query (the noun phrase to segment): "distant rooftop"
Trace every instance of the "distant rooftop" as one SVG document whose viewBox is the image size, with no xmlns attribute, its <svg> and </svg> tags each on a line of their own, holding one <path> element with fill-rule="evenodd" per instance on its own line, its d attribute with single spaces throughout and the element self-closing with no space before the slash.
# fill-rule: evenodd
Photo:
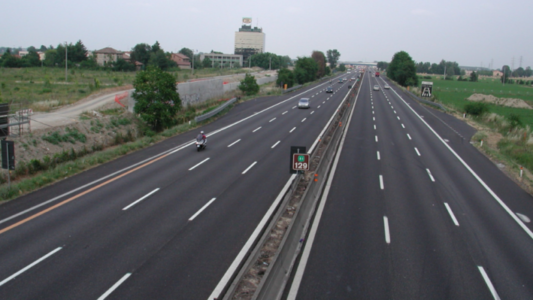
<svg viewBox="0 0 533 300">
<path fill-rule="evenodd" d="M 251 25 L 243 25 L 241 26 L 243 27 L 239 28 L 239 32 L 257 32 L 261 33 L 263 28 L 253 27 L 253 29 Z"/>
</svg>

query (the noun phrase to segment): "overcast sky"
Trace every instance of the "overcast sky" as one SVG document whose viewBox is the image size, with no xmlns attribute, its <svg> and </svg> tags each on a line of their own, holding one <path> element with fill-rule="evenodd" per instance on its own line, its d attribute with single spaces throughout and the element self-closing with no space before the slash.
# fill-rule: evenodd
<svg viewBox="0 0 533 300">
<path fill-rule="evenodd" d="M 46 46 L 81 40 L 90 51 L 108 47 L 124 51 L 129 50 L 138 43 L 148 43 L 152 45 L 157 39 L 165 51 L 179 51 L 183 46 L 203 52 L 217 51 L 234 53 L 234 34 L 242 24 L 242 17 L 252 17 L 254 26 L 262 27 L 266 35 L 266 51 L 295 58 L 299 56 L 309 56 L 313 50 L 337 49 L 341 54 L 340 61 L 390 61 L 395 52 L 405 50 L 416 61 L 438 62 L 442 59 L 456 61 L 463 66 L 481 66 L 488 67 L 492 60 L 495 69 L 507 64 L 511 66 L 514 55 L 514 66 L 518 69 L 522 55 L 522 67 L 533 66 L 533 20 L 533 5 L 527 0 L 487 1 L 462 0 L 434 1 L 403 0 L 399 1 L 370 1 L 342 0 L 328 1 L 306 0 L 233 1 L 197 0 L 193 1 L 171 0 L 136 0 L 44 1 L 40 0 L 12 1 L 3 1 L 0 22 L 0 46 L 11 47 Z"/>
</svg>

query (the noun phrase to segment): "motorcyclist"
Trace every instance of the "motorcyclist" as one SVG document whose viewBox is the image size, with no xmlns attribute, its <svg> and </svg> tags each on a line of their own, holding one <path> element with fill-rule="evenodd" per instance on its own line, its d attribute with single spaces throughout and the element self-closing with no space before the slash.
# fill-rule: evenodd
<svg viewBox="0 0 533 300">
<path fill-rule="evenodd" d="M 202 140 L 204 145 L 206 145 L 207 139 L 205 133 L 204 135 L 204 131 L 201 131 L 199 135 L 197 137 L 197 141 L 198 141 Z"/>
</svg>

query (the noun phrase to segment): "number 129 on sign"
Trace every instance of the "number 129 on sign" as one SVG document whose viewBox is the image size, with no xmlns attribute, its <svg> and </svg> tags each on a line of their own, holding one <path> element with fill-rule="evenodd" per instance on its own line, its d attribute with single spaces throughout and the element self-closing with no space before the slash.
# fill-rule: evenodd
<svg viewBox="0 0 533 300">
<path fill-rule="evenodd" d="M 309 170 L 309 155 L 307 154 L 293 154 L 293 169 L 296 170 Z"/>
</svg>

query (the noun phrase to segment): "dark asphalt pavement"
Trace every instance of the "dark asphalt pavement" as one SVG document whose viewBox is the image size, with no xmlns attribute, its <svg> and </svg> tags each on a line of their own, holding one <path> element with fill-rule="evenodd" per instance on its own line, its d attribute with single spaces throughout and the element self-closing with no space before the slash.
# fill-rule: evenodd
<svg viewBox="0 0 533 300">
<path fill-rule="evenodd" d="M 383 89 L 386 79 L 366 75 L 364 80 L 329 193 L 322 214 L 315 217 L 318 228 L 312 244 L 307 243 L 298 267 L 305 271 L 302 277 L 295 276 L 289 299 L 497 299 L 533 299 L 533 240 L 531 223 L 523 223 L 515 216 L 517 212 L 533 218 L 533 199 L 500 171 L 496 166 L 468 142 L 475 131 L 464 123 L 446 114 L 420 105 L 411 99 L 401 90 L 389 83 L 393 90 Z M 372 91 L 373 85 L 380 85 L 380 91 Z M 453 154 L 451 148 L 463 161 Z"/>
<path fill-rule="evenodd" d="M 348 82 L 334 84 L 335 94 L 326 94 L 325 89 L 330 83 L 315 84 L 287 95 L 262 98 L 237 105 L 230 113 L 194 132 L 183 134 L 82 173 L 0 206 L 0 299 L 207 299 L 289 178 L 288 157 L 290 146 L 311 146 L 348 91 Z M 201 129 L 208 135 L 208 149 L 198 153 L 190 143 Z M 294 108 L 301 97 L 311 98 L 311 109 Z"/>
</svg>

